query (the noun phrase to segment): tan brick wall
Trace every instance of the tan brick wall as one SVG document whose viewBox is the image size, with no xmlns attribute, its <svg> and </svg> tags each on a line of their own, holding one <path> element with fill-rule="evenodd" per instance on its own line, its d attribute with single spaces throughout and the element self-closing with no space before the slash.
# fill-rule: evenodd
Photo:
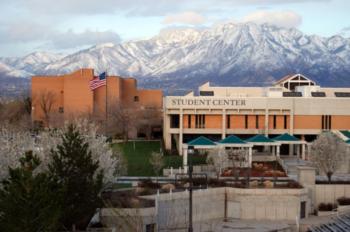
<svg viewBox="0 0 350 232">
<path fill-rule="evenodd" d="M 322 117 L 321 115 L 295 115 L 294 118 L 294 129 L 321 129 L 322 123 L 321 121 Z"/>
<path fill-rule="evenodd" d="M 350 128 L 350 116 L 340 115 L 332 115 L 332 129 L 345 129 L 349 130 Z"/>
<path fill-rule="evenodd" d="M 230 125 L 230 129 L 241 129 L 245 128 L 245 115 L 230 115 L 230 121 L 231 119 Z"/>
<path fill-rule="evenodd" d="M 69 119 L 76 116 L 87 115 L 94 113 L 101 116 L 105 116 L 106 102 L 106 87 L 101 87 L 92 91 L 90 89 L 89 83 L 94 77 L 94 69 L 81 69 L 69 74 L 61 76 L 36 76 L 32 77 L 32 90 L 33 106 L 34 108 L 32 118 L 34 120 L 43 121 L 43 113 L 39 106 L 38 95 L 43 91 L 48 91 L 54 93 L 55 97 L 55 103 L 51 110 L 57 113 L 59 107 L 64 107 L 64 119 Z M 127 107 L 134 108 L 154 108 L 158 109 L 161 115 L 162 104 L 163 98 L 161 90 L 138 90 L 136 80 L 132 78 L 128 78 L 124 79 L 117 76 L 110 76 L 107 78 L 108 94 L 108 107 L 111 107 L 115 104 L 122 104 Z M 135 96 L 137 96 L 139 100 L 135 102 Z"/>
<path fill-rule="evenodd" d="M 222 128 L 222 115 L 206 115 L 205 118 L 205 128 L 215 129 L 219 129 Z"/>
</svg>

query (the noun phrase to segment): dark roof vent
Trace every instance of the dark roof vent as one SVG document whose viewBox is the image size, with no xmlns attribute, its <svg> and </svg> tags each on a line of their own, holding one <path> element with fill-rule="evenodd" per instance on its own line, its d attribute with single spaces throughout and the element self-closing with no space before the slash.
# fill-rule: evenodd
<svg viewBox="0 0 350 232">
<path fill-rule="evenodd" d="M 200 96 L 214 96 L 214 92 L 212 91 L 200 91 L 199 95 L 200 93 Z"/>
<path fill-rule="evenodd" d="M 302 93 L 300 92 L 283 92 L 283 97 L 302 97 Z"/>
<path fill-rule="evenodd" d="M 336 92 L 334 93 L 336 97 L 350 97 L 350 92 Z"/>
<path fill-rule="evenodd" d="M 314 97 L 326 97 L 326 96 L 325 92 L 311 92 L 311 96 Z"/>
</svg>

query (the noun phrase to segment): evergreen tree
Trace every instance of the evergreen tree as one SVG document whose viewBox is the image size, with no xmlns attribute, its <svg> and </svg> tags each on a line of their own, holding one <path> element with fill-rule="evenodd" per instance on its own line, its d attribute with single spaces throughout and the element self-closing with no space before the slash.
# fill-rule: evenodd
<svg viewBox="0 0 350 232">
<path fill-rule="evenodd" d="M 62 137 L 62 143 L 58 145 L 56 150 L 51 150 L 52 161 L 49 165 L 49 170 L 52 176 L 57 179 L 64 189 L 64 194 L 63 213 L 61 218 L 61 222 L 66 229 L 76 228 L 85 229 L 86 226 L 97 207 L 101 206 L 101 201 L 98 196 L 102 187 L 103 175 L 102 171 L 98 172 L 97 170 L 99 166 L 98 161 L 93 161 L 91 153 L 88 144 L 77 130 L 74 125 L 69 125 L 66 132 Z"/>
<path fill-rule="evenodd" d="M 56 183 L 45 173 L 35 173 L 35 169 L 39 166 L 40 160 L 30 152 L 26 152 L 25 156 L 20 159 L 21 166 L 19 168 L 9 169 L 9 177 L 3 181 L 0 191 L 0 231 L 13 232 L 21 231 L 22 232 L 41 232 L 57 231 L 59 218 L 61 213 L 60 207 L 61 203 L 61 192 Z"/>
</svg>

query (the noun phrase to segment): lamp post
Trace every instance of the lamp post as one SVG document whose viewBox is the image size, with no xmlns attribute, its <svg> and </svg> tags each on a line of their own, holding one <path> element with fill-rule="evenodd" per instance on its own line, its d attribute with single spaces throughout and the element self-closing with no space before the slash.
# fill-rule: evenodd
<svg viewBox="0 0 350 232">
<path fill-rule="evenodd" d="M 192 215 L 192 195 L 193 181 L 192 176 L 193 172 L 192 157 L 192 156 L 194 152 L 194 147 L 192 146 L 188 146 L 188 162 L 189 166 L 188 170 L 189 180 L 189 225 L 188 232 L 193 232 Z"/>
</svg>

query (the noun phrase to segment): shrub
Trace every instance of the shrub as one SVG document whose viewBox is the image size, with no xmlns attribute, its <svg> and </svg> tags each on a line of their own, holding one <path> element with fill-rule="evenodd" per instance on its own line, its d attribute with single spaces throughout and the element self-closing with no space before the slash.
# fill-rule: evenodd
<svg viewBox="0 0 350 232">
<path fill-rule="evenodd" d="M 147 180 L 142 180 L 142 181 L 138 183 L 138 187 L 149 188 L 153 189 L 157 189 L 161 187 L 159 183 L 156 183 L 154 182 L 150 179 L 145 179 Z"/>
<path fill-rule="evenodd" d="M 302 186 L 297 182 L 293 181 L 289 181 L 287 184 L 287 188 L 302 188 Z"/>
<path fill-rule="evenodd" d="M 318 207 L 318 211 L 331 211 L 337 208 L 337 205 L 336 204 L 328 203 L 320 203 Z"/>
<path fill-rule="evenodd" d="M 341 205 L 350 205 L 350 198 L 346 197 L 341 197 L 337 199 L 338 204 Z"/>
</svg>

